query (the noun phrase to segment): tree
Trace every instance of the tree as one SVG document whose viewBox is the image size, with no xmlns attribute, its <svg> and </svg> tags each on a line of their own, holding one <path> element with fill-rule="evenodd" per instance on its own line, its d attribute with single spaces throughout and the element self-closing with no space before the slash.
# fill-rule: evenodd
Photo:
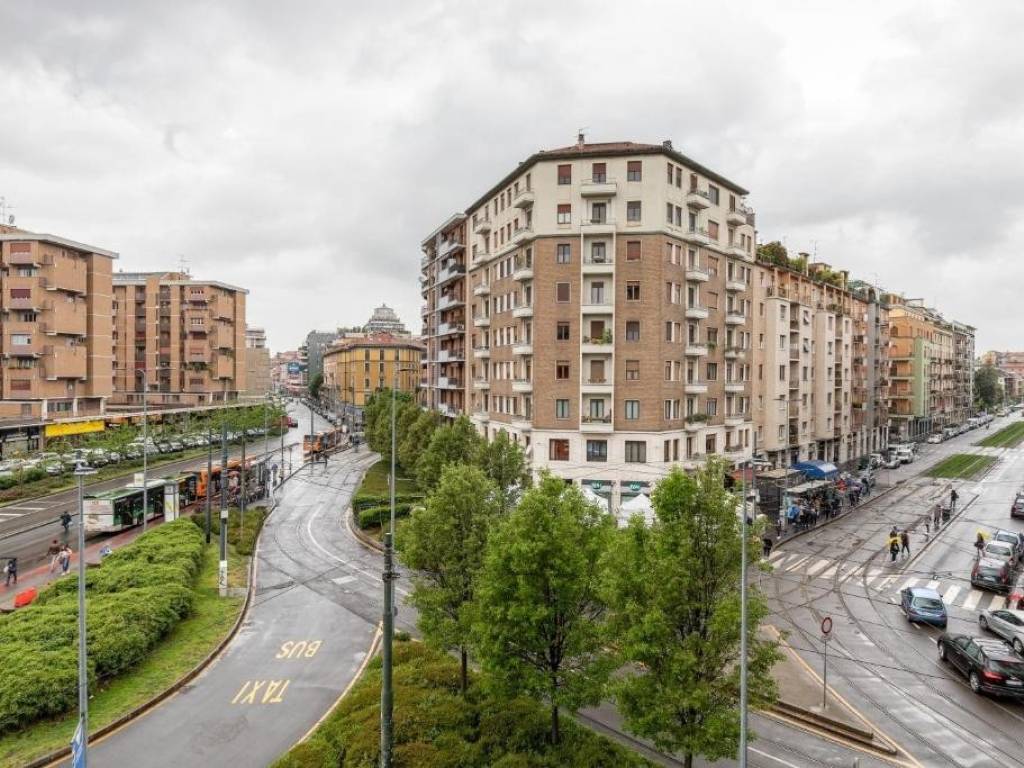
<svg viewBox="0 0 1024 768">
<path fill-rule="evenodd" d="M 398 446 L 398 462 L 410 472 L 415 471 L 419 458 L 430 442 L 433 433 L 438 425 L 437 415 L 433 411 L 420 409 L 416 418 L 404 433 L 400 432 L 400 442 Z"/>
<path fill-rule="evenodd" d="M 615 699 L 629 729 L 666 752 L 682 753 L 689 768 L 696 753 L 713 760 L 735 755 L 739 739 L 739 653 L 741 629 L 739 578 L 741 559 L 741 534 L 735 497 L 723 488 L 724 463 L 713 460 L 693 478 L 676 468 L 656 486 L 652 499 L 657 518 L 649 530 L 636 517 L 622 535 L 621 545 L 610 550 L 604 569 L 610 613 L 610 628 L 628 671 L 612 685 Z M 780 656 L 774 643 L 758 638 L 758 624 L 768 613 L 763 597 L 748 586 L 748 678 L 749 706 L 757 709 L 771 704 L 776 692 L 770 669 Z M 757 562 L 756 533 L 752 532 L 747 551 L 750 564 Z"/>
<path fill-rule="evenodd" d="M 530 473 L 526 466 L 522 448 L 509 437 L 505 430 L 500 430 L 491 442 L 482 442 L 476 461 L 496 487 L 499 495 L 499 503 L 502 513 L 509 511 L 514 505 L 517 496 L 530 485 Z"/>
<path fill-rule="evenodd" d="M 364 431 L 369 445 L 371 449 L 381 454 L 383 460 L 390 461 L 391 436 L 391 420 L 392 394 L 390 389 L 384 389 L 372 395 L 364 410 Z M 396 391 L 395 396 L 395 417 L 397 422 L 399 411 L 408 403 L 412 403 L 412 395 L 406 392 Z M 400 432 L 396 437 L 396 443 L 400 441 L 401 437 Z"/>
<path fill-rule="evenodd" d="M 757 245 L 757 256 L 759 260 L 781 266 L 788 266 L 789 263 L 788 252 L 784 245 L 778 241 L 773 241 L 768 243 Z"/>
<path fill-rule="evenodd" d="M 461 414 L 453 423 L 436 429 L 432 434 L 429 444 L 417 461 L 416 470 L 417 483 L 422 491 L 429 493 L 439 482 L 443 468 L 450 463 L 473 463 L 477 456 L 482 439 L 466 416 Z"/>
<path fill-rule="evenodd" d="M 310 381 L 308 387 L 311 397 L 317 400 L 321 388 L 323 384 L 323 375 L 321 372 L 317 372 Z"/>
<path fill-rule="evenodd" d="M 566 485 L 562 480 L 545 474 L 538 485 L 527 492 L 515 510 L 499 522 L 491 532 L 476 594 L 477 620 L 474 626 L 475 644 L 488 684 L 505 694 L 523 693 L 547 700 L 551 709 L 551 742 L 560 742 L 559 711 L 562 706 L 572 711 L 600 700 L 614 663 L 604 644 L 604 606 L 599 595 L 600 579 L 598 568 L 615 529 L 611 517 L 595 506 L 587 503 L 578 488 Z"/>
<path fill-rule="evenodd" d="M 975 373 L 974 386 L 974 399 L 983 409 L 990 409 L 1000 400 L 999 375 L 997 369 L 990 364 L 982 365 Z"/>
<path fill-rule="evenodd" d="M 471 634 L 473 601 L 489 531 L 500 512 L 497 500 L 497 489 L 479 468 L 469 465 L 448 465 L 444 469 L 437 487 L 427 500 L 426 506 L 415 510 L 402 531 L 401 560 L 414 573 L 411 600 L 419 612 L 418 624 L 428 642 L 443 650 L 458 650 L 461 660 L 461 689 L 464 694 L 468 686 L 468 654 Z"/>
</svg>

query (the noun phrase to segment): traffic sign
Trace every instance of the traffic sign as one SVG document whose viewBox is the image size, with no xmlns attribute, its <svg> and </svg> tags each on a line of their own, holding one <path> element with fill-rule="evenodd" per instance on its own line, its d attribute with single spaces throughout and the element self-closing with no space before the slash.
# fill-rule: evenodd
<svg viewBox="0 0 1024 768">
<path fill-rule="evenodd" d="M 833 626 L 833 621 L 831 617 L 827 616 L 822 619 L 821 626 L 821 630 L 826 639 L 828 638 L 832 630 Z"/>
</svg>

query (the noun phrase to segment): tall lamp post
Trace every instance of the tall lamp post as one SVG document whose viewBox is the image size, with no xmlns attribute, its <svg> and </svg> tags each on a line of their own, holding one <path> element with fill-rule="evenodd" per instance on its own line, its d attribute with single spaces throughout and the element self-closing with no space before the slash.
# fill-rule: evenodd
<svg viewBox="0 0 1024 768">
<path fill-rule="evenodd" d="M 78 668 L 79 722 L 72 745 L 78 748 L 78 758 L 73 764 L 77 767 L 85 768 L 87 764 L 88 718 L 87 632 L 85 590 L 85 529 L 84 506 L 84 478 L 97 472 L 79 460 L 74 473 L 77 481 L 79 522 L 78 529 L 78 638 Z"/>
<path fill-rule="evenodd" d="M 142 375 L 143 395 L 143 473 L 142 477 L 143 495 L 143 532 L 147 530 L 148 508 L 148 477 L 147 473 L 148 467 L 148 366 L 144 365 L 143 369 L 137 372 Z"/>
</svg>

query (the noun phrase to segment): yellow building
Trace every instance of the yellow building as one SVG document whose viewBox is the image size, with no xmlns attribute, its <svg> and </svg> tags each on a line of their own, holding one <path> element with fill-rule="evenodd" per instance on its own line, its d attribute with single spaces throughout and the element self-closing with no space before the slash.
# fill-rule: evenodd
<svg viewBox="0 0 1024 768">
<path fill-rule="evenodd" d="M 326 350 L 323 357 L 323 398 L 337 411 L 341 405 L 353 405 L 361 408 L 375 391 L 396 386 L 399 391 L 415 393 L 420 384 L 421 370 L 421 359 L 425 349 L 421 344 L 408 338 L 396 337 L 385 332 L 358 338 L 344 339 Z"/>
</svg>

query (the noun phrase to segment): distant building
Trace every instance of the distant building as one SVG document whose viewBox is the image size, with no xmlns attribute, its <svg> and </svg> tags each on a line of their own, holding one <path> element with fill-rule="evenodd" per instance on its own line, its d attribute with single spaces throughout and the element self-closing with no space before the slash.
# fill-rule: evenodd
<svg viewBox="0 0 1024 768">
<path fill-rule="evenodd" d="M 981 357 L 981 363 L 984 365 L 991 365 L 1001 369 L 1006 372 L 1015 374 L 1020 377 L 1024 377 L 1024 352 L 1002 351 L 996 351 L 992 350 L 984 353 Z"/>
<path fill-rule="evenodd" d="M 295 395 L 300 395 L 306 392 L 306 363 L 300 351 L 295 350 L 276 353 L 271 360 L 271 384 L 274 391 L 284 394 Z"/>
<path fill-rule="evenodd" d="M 338 331 L 324 331 L 312 330 L 307 335 L 304 347 L 306 352 L 307 372 L 307 380 L 311 380 L 319 373 L 323 372 L 323 353 L 339 336 Z"/>
<path fill-rule="evenodd" d="M 271 391 L 271 362 L 264 329 L 248 327 L 246 331 L 246 395 L 254 397 L 263 397 Z"/>
<path fill-rule="evenodd" d="M 366 334 L 388 333 L 397 336 L 408 336 L 409 333 L 393 309 L 389 308 L 385 303 L 381 306 L 376 308 L 363 329 Z"/>
<path fill-rule="evenodd" d="M 320 397 L 336 409 L 342 404 L 352 405 L 362 408 L 373 392 L 396 385 L 400 391 L 415 393 L 419 387 L 421 358 L 425 350 L 422 345 L 410 339 L 385 333 L 378 333 L 359 338 L 346 339 L 331 347 L 324 355 L 324 382 Z"/>
</svg>

